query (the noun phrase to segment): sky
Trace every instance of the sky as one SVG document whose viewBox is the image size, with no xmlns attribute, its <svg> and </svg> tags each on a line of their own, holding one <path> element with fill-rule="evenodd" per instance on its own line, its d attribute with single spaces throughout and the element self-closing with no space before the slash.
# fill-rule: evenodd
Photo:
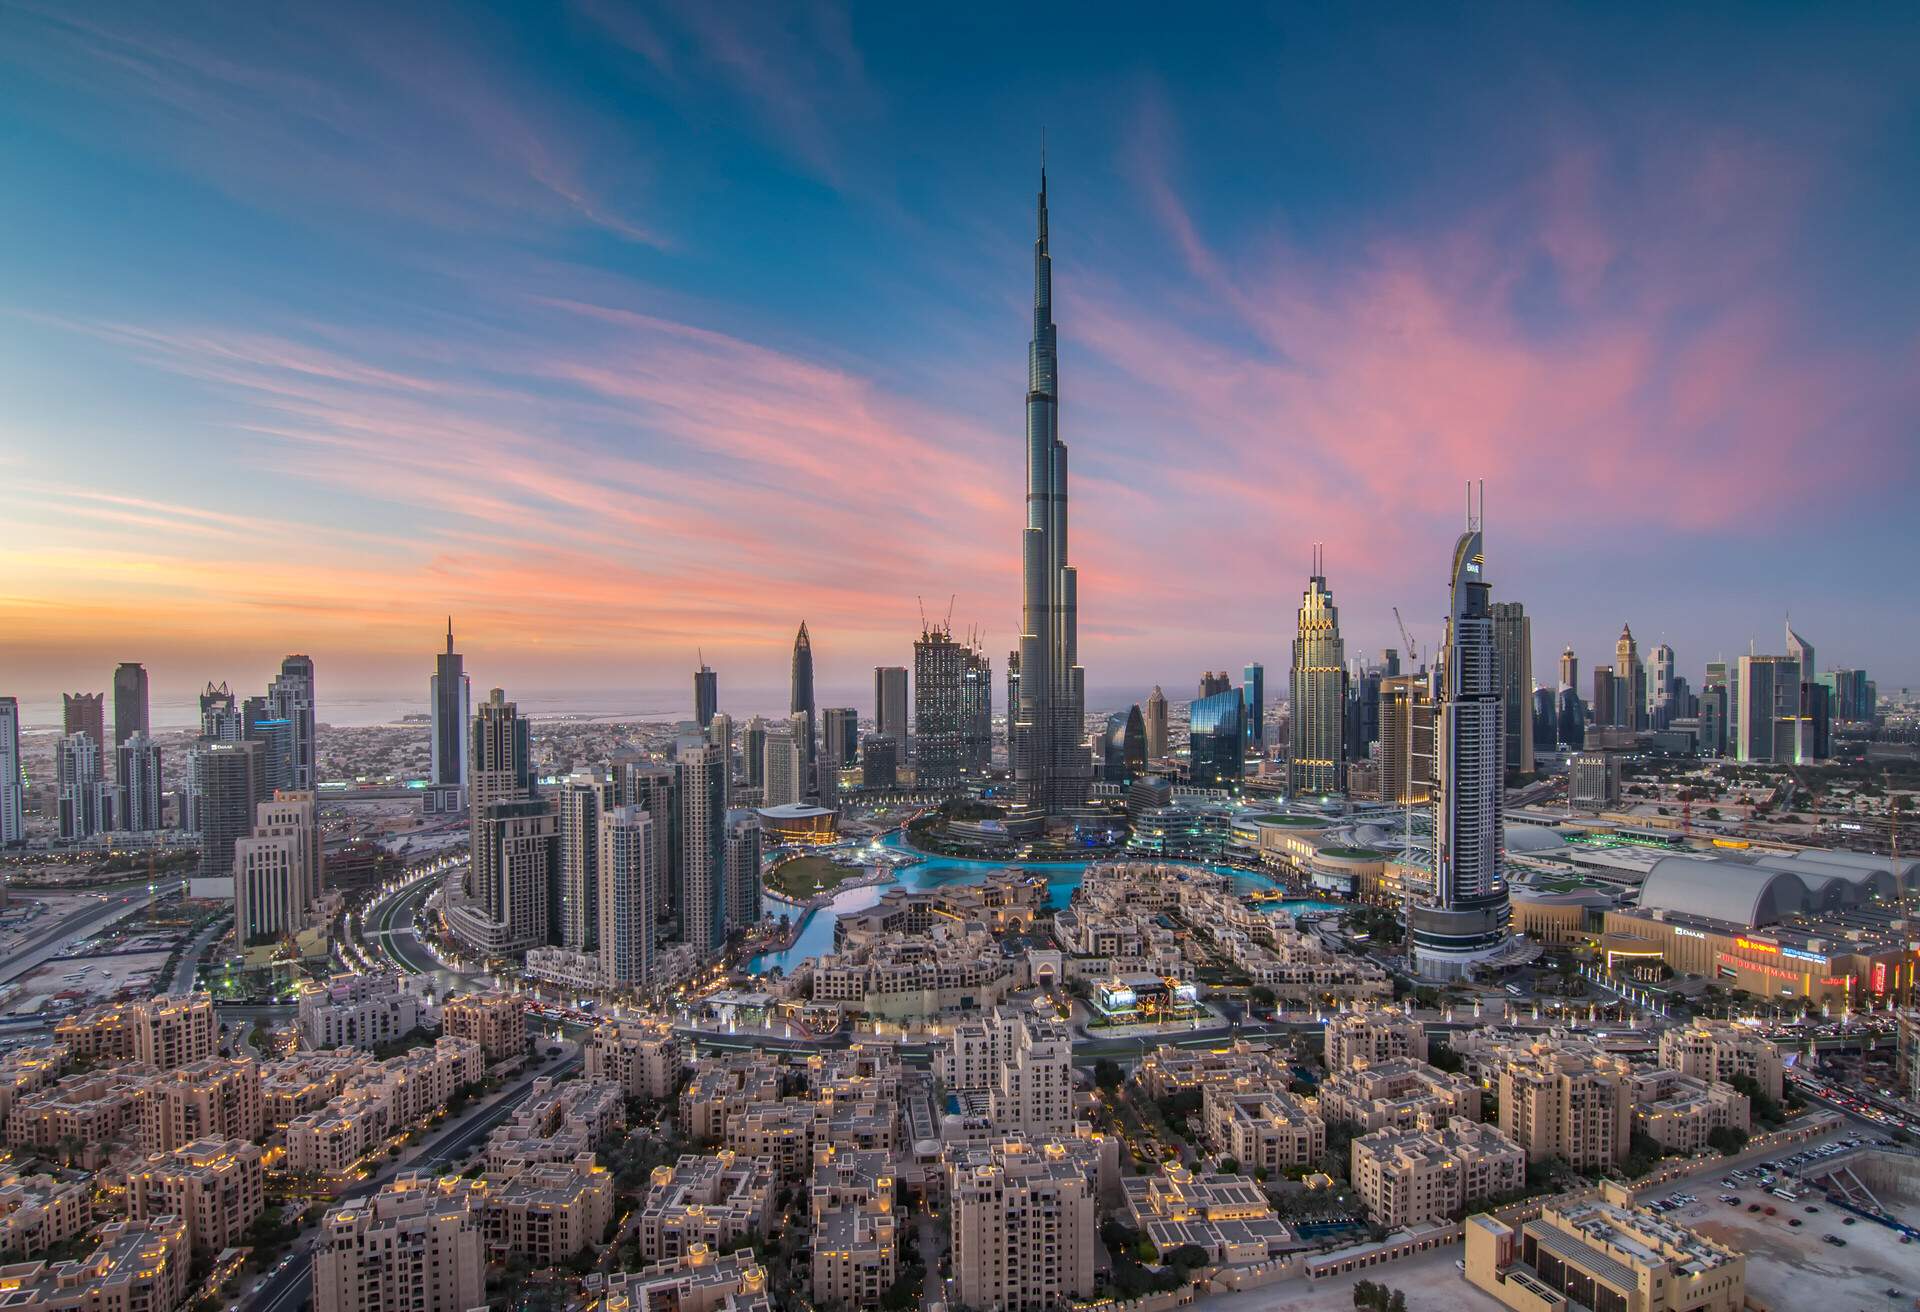
<svg viewBox="0 0 1920 1312">
<path fill-rule="evenodd" d="M 1469 480 L 1485 480 L 1488 579 L 1531 613 L 1535 675 L 1550 684 L 1567 643 L 1590 669 L 1628 621 L 1645 649 L 1666 639 L 1691 680 L 1714 655 L 1780 651 L 1786 612 L 1829 666 L 1865 666 L 1885 691 L 1920 680 L 1913 588 L 1920 482 L 1920 15 L 1903 6 L 1353 6 L 1105 7 L 540 3 L 515 6 L 0 4 L 0 485 L 7 489 L 0 595 L 0 694 L 105 688 L 115 661 L 144 660 L 159 698 L 220 679 L 260 686 L 285 651 L 311 652 L 326 696 L 423 690 L 449 612 L 477 685 L 527 690 L 684 688 L 699 652 L 743 702 L 778 697 L 796 625 L 808 621 L 823 693 L 869 709 L 872 665 L 909 663 L 922 612 L 982 638 L 998 672 L 1017 637 L 1024 407 L 1035 189 L 1046 150 L 1083 661 L 1093 702 L 1191 694 L 1202 670 L 1262 660 L 1280 689 L 1313 543 L 1321 543 L 1351 655 L 1399 645 L 1395 605 L 1424 653 L 1441 637 L 1447 567 Z"/>
</svg>

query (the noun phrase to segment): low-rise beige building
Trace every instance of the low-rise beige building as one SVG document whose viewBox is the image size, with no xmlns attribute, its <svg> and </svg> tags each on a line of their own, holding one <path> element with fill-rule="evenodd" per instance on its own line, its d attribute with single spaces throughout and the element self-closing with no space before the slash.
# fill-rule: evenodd
<svg viewBox="0 0 1920 1312">
<path fill-rule="evenodd" d="M 716 1250 L 730 1248 L 735 1240 L 751 1232 L 764 1233 L 773 1213 L 773 1196 L 777 1187 L 773 1164 L 766 1158 L 745 1158 L 726 1150 L 711 1155 L 684 1154 L 673 1166 L 655 1167 L 640 1213 L 638 1237 L 642 1257 L 649 1261 L 669 1261 L 688 1253 L 698 1243 Z"/>
<path fill-rule="evenodd" d="M 591 1156 L 605 1138 L 625 1126 L 625 1098 L 619 1087 L 605 1080 L 587 1078 L 558 1082 L 543 1076 L 535 1081 L 529 1097 L 511 1120 L 495 1129 L 489 1137 L 486 1164 L 489 1172 L 503 1172 L 547 1162 L 570 1162 L 583 1154 Z"/>
<path fill-rule="evenodd" d="M 523 1002 L 520 996 L 496 990 L 455 995 L 446 999 L 441 1008 L 442 1034 L 470 1039 L 480 1044 L 487 1061 L 493 1063 L 526 1055 L 532 1045 L 532 1034 L 528 1027 Z"/>
<path fill-rule="evenodd" d="M 286 1126 L 284 1168 L 291 1174 L 317 1178 L 338 1178 L 347 1174 L 368 1154 L 384 1148 L 393 1125 L 390 1102 L 375 1089 L 359 1089 L 336 1096 L 322 1110 L 296 1117 Z"/>
<path fill-rule="evenodd" d="M 148 1082 L 140 1112 L 141 1146 L 148 1153 L 164 1153 L 199 1140 L 258 1140 L 265 1130 L 262 1075 L 259 1063 L 248 1057 L 225 1059 L 216 1056 L 156 1075 Z"/>
<path fill-rule="evenodd" d="M 1760 1031 L 1716 1020 L 1698 1020 L 1663 1031 L 1658 1044 L 1661 1065 L 1701 1080 L 1729 1081 L 1738 1075 L 1754 1079 L 1762 1094 L 1777 1102 L 1783 1095 L 1784 1067 L 1779 1046 Z"/>
<path fill-rule="evenodd" d="M 1474 1061 L 1496 1088 L 1500 1130 L 1525 1150 L 1531 1163 L 1558 1157 L 1580 1171 L 1608 1167 L 1621 1161 L 1629 1150 L 1632 1124 L 1632 1068 L 1627 1061 L 1583 1037 L 1556 1032 L 1546 1037 L 1511 1041 L 1475 1050 Z"/>
<path fill-rule="evenodd" d="M 369 1053 L 352 1048 L 325 1052 L 304 1052 L 295 1057 L 267 1063 L 262 1070 L 263 1121 L 267 1129 L 284 1129 L 297 1117 L 320 1111 L 355 1077 L 377 1067 L 378 1063 Z"/>
<path fill-rule="evenodd" d="M 90 1226 L 94 1216 L 90 1181 L 63 1181 L 44 1174 L 26 1175 L 10 1172 L 0 1183 L 0 1250 L 33 1258 Z"/>
<path fill-rule="evenodd" d="M 242 1243 L 247 1230 L 264 1209 L 263 1151 L 252 1142 L 207 1140 L 194 1142 L 168 1153 L 152 1155 L 144 1165 L 128 1174 L 128 1213 L 137 1220 L 176 1215 L 187 1222 L 190 1247 L 213 1252 Z"/>
<path fill-rule="evenodd" d="M 1263 1262 L 1290 1247 L 1293 1236 L 1276 1215 L 1262 1185 L 1246 1174 L 1195 1174 L 1177 1163 L 1166 1163 L 1157 1174 L 1127 1177 L 1121 1182 L 1129 1217 L 1163 1255 L 1188 1244 L 1204 1249 L 1213 1263 L 1226 1266 Z"/>
<path fill-rule="evenodd" d="M 1548 1203 L 1538 1218 L 1514 1226 L 1486 1212 L 1468 1218 L 1465 1225 L 1465 1273 L 1468 1281 L 1516 1312 L 1564 1312 L 1571 1308 L 1603 1309 L 1607 1312 L 1740 1312 L 1744 1305 L 1745 1257 L 1645 1209 L 1629 1207 L 1626 1191 L 1609 1183 L 1599 1199 Z"/>
<path fill-rule="evenodd" d="M 0 1267 L 0 1285 L 7 1307 L 17 1312 L 46 1308 L 48 1312 L 170 1312 L 182 1303 L 187 1293 L 190 1252 L 185 1221 L 172 1216 L 142 1221 L 115 1221 L 98 1229 L 98 1246 L 86 1258 L 50 1264 L 39 1260 Z"/>
<path fill-rule="evenodd" d="M 1632 1078 L 1633 1129 L 1660 1144 L 1669 1153 L 1693 1153 L 1707 1149 L 1712 1132 L 1722 1128 L 1747 1133 L 1751 1127 L 1749 1099 L 1730 1084 L 1717 1080 L 1703 1080 L 1667 1068 L 1636 1072 Z"/>
<path fill-rule="evenodd" d="M 151 999 L 103 1005 L 61 1020 L 55 1027 L 55 1040 L 68 1046 L 76 1057 L 92 1060 L 134 1060 L 164 1071 L 217 1055 L 219 1028 L 210 996 L 203 993 L 157 995 Z"/>
<path fill-rule="evenodd" d="M 1326 1122 L 1302 1099 L 1285 1090 L 1236 1084 L 1208 1085 L 1202 1094 L 1205 1135 L 1217 1151 L 1232 1157 L 1249 1173 L 1262 1169 L 1276 1175 L 1290 1167 L 1310 1166 L 1326 1151 Z"/>
<path fill-rule="evenodd" d="M 750 1250 L 720 1256 L 704 1244 L 696 1244 L 681 1258 L 648 1266 L 637 1272 L 616 1272 L 607 1277 L 603 1294 L 603 1312 L 771 1312 L 766 1269 L 758 1265 Z"/>
<path fill-rule="evenodd" d="M 618 1083 L 628 1097 L 663 1102 L 677 1094 L 686 1056 L 685 1044 L 665 1019 L 602 1021 L 589 1037 L 585 1051 L 585 1071 L 590 1076 Z"/>
<path fill-rule="evenodd" d="M 1480 1088 L 1462 1076 L 1443 1072 L 1415 1058 L 1392 1058 L 1378 1062 L 1360 1061 L 1327 1077 L 1318 1088 L 1319 1114 L 1327 1123 L 1352 1122 L 1365 1131 L 1414 1128 L 1422 1123 L 1443 1124 L 1455 1117 L 1480 1120 L 1482 1100 Z"/>
<path fill-rule="evenodd" d="M 21 1098 L 40 1091 L 62 1074 L 72 1062 L 73 1050 L 64 1043 L 24 1045 L 0 1056 L 0 1125 L 3 1125 L 15 1102 Z"/>
<path fill-rule="evenodd" d="M 841 1150 L 825 1145 L 814 1154 L 808 1197 L 811 1223 L 811 1291 L 815 1305 L 863 1308 L 876 1306 L 897 1276 L 896 1176 L 887 1152 Z"/>
<path fill-rule="evenodd" d="M 1450 1218 L 1485 1199 L 1517 1192 L 1526 1187 L 1526 1153 L 1495 1127 L 1457 1116 L 1438 1128 L 1393 1128 L 1376 1130 L 1351 1141 L 1350 1179 L 1376 1225 L 1392 1230 Z"/>
<path fill-rule="evenodd" d="M 1339 1072 L 1359 1061 L 1376 1063 L 1395 1058 L 1413 1058 L 1425 1061 L 1428 1055 L 1428 1043 L 1424 1025 L 1412 1017 L 1395 1010 L 1361 1008 L 1342 1012 L 1327 1019 L 1324 1036 L 1324 1060 L 1328 1072 Z"/>
<path fill-rule="evenodd" d="M 486 1251 L 482 1220 L 465 1192 L 390 1185 L 374 1195 L 351 1201 L 328 1212 L 321 1224 L 313 1259 L 313 1299 L 315 1312 L 469 1312 L 484 1303 Z"/>
<path fill-rule="evenodd" d="M 681 1133 L 698 1144 L 717 1144 L 722 1140 L 729 1117 L 756 1103 L 777 1101 L 781 1097 L 784 1071 L 779 1061 L 762 1052 L 753 1051 L 703 1059 L 696 1066 L 690 1080 L 680 1092 L 677 1103 L 677 1120 Z"/>
<path fill-rule="evenodd" d="M 1006 1312 L 1038 1312 L 1095 1293 L 1098 1210 L 1094 1178 L 1066 1144 L 1003 1139 L 949 1159 L 947 1188 L 951 1234 L 951 1256 L 956 1302 L 969 1307 L 1002 1309 Z"/>
<path fill-rule="evenodd" d="M 138 1129 L 140 1109 L 147 1082 L 146 1075 L 122 1070 L 108 1070 L 68 1076 L 34 1094 L 17 1100 L 8 1115 L 6 1135 L 9 1146 L 45 1149 L 77 1160 L 95 1158 L 109 1141 Z"/>
<path fill-rule="evenodd" d="M 1199 1091 L 1208 1085 L 1249 1081 L 1284 1089 L 1292 1078 L 1286 1049 L 1251 1044 L 1242 1039 L 1223 1049 L 1190 1049 L 1163 1045 L 1148 1053 L 1136 1068 L 1133 1077 L 1150 1097 L 1160 1100 L 1191 1091 Z"/>
</svg>

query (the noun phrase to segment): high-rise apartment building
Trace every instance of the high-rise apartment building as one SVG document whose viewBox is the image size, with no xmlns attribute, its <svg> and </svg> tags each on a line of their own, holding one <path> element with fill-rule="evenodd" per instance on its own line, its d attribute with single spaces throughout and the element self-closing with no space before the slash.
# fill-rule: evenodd
<svg viewBox="0 0 1920 1312">
<path fill-rule="evenodd" d="M 257 803 L 266 792 L 261 783 L 261 745 L 255 741 L 217 742 L 203 739 L 196 745 L 191 760 L 196 816 L 202 836 L 198 875 L 203 878 L 225 878 L 232 874 L 235 842 L 249 835 Z"/>
<path fill-rule="evenodd" d="M 1595 728 L 1617 727 L 1620 722 L 1620 713 L 1616 703 L 1616 694 L 1618 682 L 1612 667 L 1600 666 L 1593 670 L 1592 718 Z"/>
<path fill-rule="evenodd" d="M 671 765 L 635 760 L 617 760 L 614 768 L 615 806 L 638 806 L 647 812 L 653 821 L 651 835 L 655 847 L 651 888 L 655 926 L 677 925 L 683 900 L 677 773 Z M 723 747 L 714 746 L 724 763 L 728 754 Z"/>
<path fill-rule="evenodd" d="M 702 660 L 694 675 L 694 701 L 696 722 L 703 730 L 710 725 L 718 709 L 717 690 L 717 673 Z"/>
<path fill-rule="evenodd" d="M 1824 733 L 1830 720 L 1831 707 L 1822 705 L 1816 666 L 1814 646 L 1793 629 L 1789 618 L 1785 626 L 1787 655 L 1797 662 L 1797 698 L 1793 740 L 1793 762 L 1800 764 L 1810 764 L 1829 755 Z"/>
<path fill-rule="evenodd" d="M 290 780 L 285 786 L 297 789 L 311 789 L 317 786 L 317 753 L 315 675 L 312 658 L 300 653 L 283 658 L 280 676 L 269 686 L 268 699 L 274 717 L 288 722 L 291 727 L 291 757 Z"/>
<path fill-rule="evenodd" d="M 99 743 L 89 732 L 73 732 L 62 735 L 57 745 L 55 761 L 58 807 L 58 836 L 63 841 L 78 841 L 94 837 L 110 822 L 111 816 L 102 813 L 111 810 L 111 798 L 98 776 Z"/>
<path fill-rule="evenodd" d="M 971 646 L 965 649 L 961 699 L 961 732 L 959 756 L 962 772 L 981 776 L 992 770 L 992 678 L 990 660 L 982 650 Z"/>
<path fill-rule="evenodd" d="M 1034 250 L 1034 329 L 1030 343 L 1026 417 L 1026 523 L 1022 537 L 1023 584 L 1018 703 L 1009 702 L 1009 738 L 1017 804 L 1028 814 L 1053 815 L 1078 807 L 1087 800 L 1092 766 L 1085 745 L 1085 677 L 1077 651 L 1077 572 L 1068 562 L 1068 449 L 1059 437 L 1057 329 L 1053 319 L 1046 176 L 1043 168 L 1037 208 L 1037 237 Z"/>
<path fill-rule="evenodd" d="M 764 766 L 765 742 L 768 731 L 767 721 L 759 715 L 751 716 L 743 728 L 741 738 L 741 750 L 745 780 L 747 787 L 757 789 L 764 787 Z"/>
<path fill-rule="evenodd" d="M 796 714 L 794 726 L 769 731 L 764 735 L 762 781 L 762 803 L 768 807 L 794 804 L 804 799 L 806 772 L 805 754 L 800 736 L 805 730 L 804 718 Z"/>
<path fill-rule="evenodd" d="M 470 736 L 472 716 L 470 680 L 464 671 L 463 657 L 455 651 L 451 617 L 448 617 L 445 650 L 437 655 L 435 672 L 430 679 L 430 735 L 429 808 L 441 812 L 456 812 L 465 806 L 471 753 Z"/>
<path fill-rule="evenodd" d="M 758 924 L 762 903 L 761 860 L 763 840 L 760 818 L 755 810 L 742 808 L 728 811 L 726 818 L 726 910 L 728 933 Z"/>
<path fill-rule="evenodd" d="M 817 789 L 814 772 L 817 768 L 818 744 L 816 729 L 816 706 L 813 657 L 809 632 L 803 620 L 796 635 L 792 655 L 790 712 L 793 717 L 804 716 L 804 729 L 799 733 L 807 774 L 803 795 L 810 795 Z"/>
<path fill-rule="evenodd" d="M 116 828 L 137 833 L 163 828 L 162 752 L 144 730 L 139 730 L 120 742 L 115 750 L 117 797 Z"/>
<path fill-rule="evenodd" d="M 553 807 L 538 795 L 531 759 L 529 725 L 497 687 L 480 706 L 469 733 L 470 863 L 463 895 L 449 900 L 447 920 L 454 933 L 475 950 L 491 957 L 543 944 L 549 940 L 560 827 Z"/>
<path fill-rule="evenodd" d="M 85 734 L 90 737 L 96 749 L 94 757 L 95 779 L 103 779 L 105 771 L 105 754 L 104 703 L 103 694 L 95 693 L 63 694 L 63 735 Z"/>
<path fill-rule="evenodd" d="M 849 707 L 827 707 L 822 712 L 823 749 L 824 771 L 836 772 L 856 763 L 858 758 L 858 728 L 857 709 Z"/>
<path fill-rule="evenodd" d="M 0 848 L 23 843 L 25 839 L 24 796 L 24 777 L 19 735 L 20 719 L 17 697 L 0 697 Z"/>
<path fill-rule="evenodd" d="M 1242 689 L 1246 710 L 1244 728 L 1249 749 L 1257 754 L 1264 749 L 1266 728 L 1264 678 L 1264 666 L 1259 662 L 1250 662 L 1244 667 Z"/>
<path fill-rule="evenodd" d="M 892 737 L 875 734 L 864 738 L 861 751 L 861 785 L 867 789 L 884 789 L 896 787 L 898 783 L 899 742 Z"/>
<path fill-rule="evenodd" d="M 874 670 L 875 708 L 875 735 L 893 738 L 904 752 L 908 739 L 909 690 L 908 673 L 904 667 L 877 666 Z"/>
<path fill-rule="evenodd" d="M 113 682 L 114 706 L 114 745 L 119 746 L 135 733 L 150 734 L 150 702 L 148 674 L 143 665 L 135 662 L 123 662 L 116 667 Z"/>
<path fill-rule="evenodd" d="M 199 697 L 201 738 L 217 741 L 239 741 L 245 736 L 244 723 L 235 696 L 224 682 L 216 686 L 210 680 Z"/>
<path fill-rule="evenodd" d="M 681 912 L 682 939 L 703 955 L 717 952 L 724 944 L 728 927 L 727 895 L 727 813 L 729 809 L 729 774 L 724 754 L 709 746 L 682 744 L 675 755 L 676 782 L 680 811 L 681 868 L 684 890 Z"/>
<path fill-rule="evenodd" d="M 1435 755 L 1438 791 L 1433 826 L 1433 895 L 1410 911 L 1409 925 L 1417 968 L 1433 977 L 1457 977 L 1507 944 L 1510 909 L 1502 865 L 1501 813 L 1504 735 L 1500 659 L 1494 636 L 1481 526 L 1475 513 L 1453 551 L 1449 619 L 1439 664 L 1440 683 Z"/>
<path fill-rule="evenodd" d="M 617 805 L 600 814 L 597 895 L 598 950 L 603 976 L 616 987 L 639 989 L 647 987 L 653 977 L 657 927 L 656 915 L 659 845 L 656 841 L 656 822 L 663 831 L 666 823 L 656 821 L 646 808 L 636 805 Z"/>
<path fill-rule="evenodd" d="M 561 944 L 574 952 L 591 953 L 598 951 L 599 930 L 602 830 L 602 816 L 614 807 L 614 785 L 594 771 L 575 770 L 561 786 L 557 794 L 560 868 L 558 917 Z"/>
<path fill-rule="evenodd" d="M 1144 720 L 1147 756 L 1150 761 L 1161 761 L 1167 758 L 1169 751 L 1169 704 L 1161 688 L 1156 684 L 1145 705 Z"/>
<path fill-rule="evenodd" d="M 1381 679 L 1379 722 L 1381 800 L 1390 804 L 1404 806 L 1425 804 L 1431 800 L 1434 775 L 1434 732 L 1435 708 L 1429 692 L 1429 678 L 1424 675 L 1399 675 Z"/>
<path fill-rule="evenodd" d="M 1675 690 L 1676 670 L 1675 653 L 1671 645 L 1663 640 L 1657 644 L 1652 654 L 1649 693 L 1653 714 L 1651 724 L 1656 728 L 1666 728 L 1666 722 L 1675 714 L 1671 707 Z"/>
<path fill-rule="evenodd" d="M 308 908 L 318 896 L 323 883 L 321 841 L 316 818 L 314 794 L 309 791 L 283 791 L 257 805 L 255 823 L 249 836 L 235 840 L 232 861 L 235 892 L 235 933 L 243 944 L 270 942 L 293 935 L 304 926 Z"/>
<path fill-rule="evenodd" d="M 1495 602 L 1491 607 L 1494 640 L 1499 660 L 1503 715 L 1505 782 L 1511 787 L 1530 777 L 1534 771 L 1533 735 L 1532 731 L 1530 622 L 1520 602 Z"/>
<path fill-rule="evenodd" d="M 914 743 L 917 785 L 927 787 L 951 787 L 960 781 L 963 720 L 963 689 L 966 673 L 966 648 L 954 641 L 949 629 L 935 626 L 925 629 L 914 644 Z"/>
<path fill-rule="evenodd" d="M 1326 582 L 1321 547 L 1314 546 L 1313 567 L 1298 613 L 1298 631 L 1292 647 L 1288 788 L 1289 794 L 1331 796 L 1344 791 L 1346 756 L 1346 683 L 1344 642 L 1340 634 L 1337 607 Z"/>
</svg>

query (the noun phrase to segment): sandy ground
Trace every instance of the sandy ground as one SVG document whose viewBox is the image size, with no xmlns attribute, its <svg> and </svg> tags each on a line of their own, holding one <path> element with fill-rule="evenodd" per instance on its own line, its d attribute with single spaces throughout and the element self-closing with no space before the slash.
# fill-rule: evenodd
<svg viewBox="0 0 1920 1312">
<path fill-rule="evenodd" d="M 72 989 L 86 990 L 95 1000 L 108 998 L 121 989 L 141 980 L 150 980 L 165 963 L 170 950 L 109 956 L 79 957 L 53 960 L 38 968 L 21 983 L 23 999 L 29 996 L 45 996 Z M 68 975 L 82 975 L 82 979 L 68 980 Z"/>
<path fill-rule="evenodd" d="M 1455 1245 L 1400 1262 L 1350 1275 L 1311 1281 L 1302 1278 L 1278 1282 L 1264 1288 L 1202 1298 L 1192 1306 L 1212 1312 L 1262 1312 L 1266 1309 L 1299 1309 L 1303 1312 L 1353 1312 L 1352 1287 L 1363 1278 L 1406 1293 L 1409 1312 L 1504 1312 L 1504 1304 L 1468 1284 L 1454 1264 L 1464 1256 L 1464 1250 Z"/>
<path fill-rule="evenodd" d="M 1902 1246 L 1895 1231 L 1863 1219 L 1848 1227 L 1840 1219 L 1847 1214 L 1816 1199 L 1790 1204 L 1767 1200 L 1782 1210 L 1772 1218 L 1712 1201 L 1672 1214 L 1705 1236 L 1746 1251 L 1748 1298 L 1771 1309 L 1818 1309 L 1822 1312 L 1881 1312 L 1886 1309 L 1911 1309 L 1920 1295 L 1920 1243 Z M 1842 1249 L 1825 1243 L 1822 1236 L 1830 1233 L 1848 1241 Z M 1798 1229 L 1785 1224 L 1790 1214 L 1804 1222 Z M 1903 1292 L 1897 1299 L 1886 1294 L 1889 1287 Z M 1741 1195 L 1746 1202 L 1758 1200 L 1750 1191 Z M 1810 1204 L 1820 1209 L 1810 1216 L 1804 1209 Z M 1912 1225 L 1917 1218 L 1902 1214 L 1900 1218 Z"/>
</svg>

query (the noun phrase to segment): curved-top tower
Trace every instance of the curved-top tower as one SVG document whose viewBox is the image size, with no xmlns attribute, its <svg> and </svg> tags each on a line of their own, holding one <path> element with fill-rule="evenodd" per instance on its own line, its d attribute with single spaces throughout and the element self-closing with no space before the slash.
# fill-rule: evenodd
<svg viewBox="0 0 1920 1312">
<path fill-rule="evenodd" d="M 1433 827 L 1433 892 L 1429 900 L 1413 908 L 1408 918 L 1416 965 L 1422 974 L 1443 978 L 1464 975 L 1476 963 L 1497 954 L 1509 939 L 1510 904 L 1502 870 L 1501 806 L 1504 768 L 1504 711 L 1500 662 L 1495 637 L 1479 516 L 1474 515 L 1454 548 L 1446 636 L 1440 659 L 1434 759 L 1438 788 Z"/>
<path fill-rule="evenodd" d="M 1077 658 L 1077 583 L 1075 570 L 1067 563 L 1067 449 L 1058 437 L 1057 330 L 1052 317 L 1046 175 L 1043 167 L 1038 202 L 1038 227 L 1034 259 L 1034 327 L 1029 349 L 1029 386 L 1027 396 L 1026 525 L 1023 531 L 1023 595 L 1018 704 L 1010 707 L 1010 746 L 1017 804 L 1028 814 L 1055 815 L 1086 803 L 1092 764 L 1084 740 L 1084 673 Z"/>
</svg>

